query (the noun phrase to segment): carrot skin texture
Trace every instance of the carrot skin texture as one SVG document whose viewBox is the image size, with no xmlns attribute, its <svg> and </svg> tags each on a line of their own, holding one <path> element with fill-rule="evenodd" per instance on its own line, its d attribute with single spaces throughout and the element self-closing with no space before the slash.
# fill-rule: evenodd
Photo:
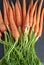
<svg viewBox="0 0 44 65">
<path fill-rule="evenodd" d="M 37 0 L 33 6 L 31 10 L 30 17 L 30 22 L 29 20 L 30 24 L 30 28 L 32 26 L 33 22 L 33 17 L 35 10 L 38 0 Z"/>
<path fill-rule="evenodd" d="M 3 34 L 5 30 L 6 31 L 7 30 L 5 24 L 4 24 L 1 12 L 0 10 L 0 30 Z"/>
<path fill-rule="evenodd" d="M 17 1 L 15 5 L 16 15 L 16 23 L 17 27 L 21 27 L 22 25 L 22 19 L 21 14 L 17 3 Z"/>
<path fill-rule="evenodd" d="M 12 34 L 14 38 L 14 39 L 19 38 L 20 35 L 19 34 L 18 30 L 14 21 L 13 16 L 12 8 L 10 7 L 8 8 L 10 9 L 9 12 L 10 19 L 9 17 L 10 26 L 12 33 Z"/>
</svg>

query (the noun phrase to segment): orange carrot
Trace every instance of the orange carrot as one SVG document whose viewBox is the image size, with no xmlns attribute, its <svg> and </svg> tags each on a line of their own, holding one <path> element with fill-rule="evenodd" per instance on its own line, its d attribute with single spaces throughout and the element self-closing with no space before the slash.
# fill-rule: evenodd
<svg viewBox="0 0 44 65">
<path fill-rule="evenodd" d="M 17 0 L 17 2 L 21 15 L 22 18 L 22 11 L 21 6 L 19 0 Z"/>
<path fill-rule="evenodd" d="M 12 34 L 15 39 L 18 38 L 19 38 L 19 33 L 17 29 L 16 25 L 14 21 L 13 16 L 12 8 L 9 6 L 9 18 L 10 26 L 12 33 Z"/>
<path fill-rule="evenodd" d="M 44 10 L 43 8 L 40 19 L 39 29 L 38 33 L 38 37 L 41 37 L 42 33 L 43 25 L 43 18 L 44 14 Z"/>
<path fill-rule="evenodd" d="M 7 13 L 8 13 L 8 4 L 7 0 L 2 0 L 4 1 Z"/>
<path fill-rule="evenodd" d="M 17 3 L 17 1 L 15 5 L 16 15 L 16 21 L 17 27 L 23 26 L 22 25 L 22 19 L 21 14 Z"/>
<path fill-rule="evenodd" d="M 29 15 L 31 10 L 31 9 L 33 5 L 33 0 L 31 0 L 29 5 L 28 12 L 29 10 Z"/>
<path fill-rule="evenodd" d="M 33 26 L 31 27 L 35 28 L 36 22 L 36 16 L 37 12 L 36 10 L 33 18 Z"/>
<path fill-rule="evenodd" d="M 27 27 L 29 30 L 29 12 L 28 10 L 27 15 L 22 28 L 23 34 L 25 31 Z"/>
<path fill-rule="evenodd" d="M 4 23 L 3 20 L 2 15 L 0 10 L 0 31 L 4 33 L 5 30 L 6 32 L 6 28 Z"/>
<path fill-rule="evenodd" d="M 33 17 L 35 10 L 38 0 L 37 0 L 33 6 L 30 13 L 30 19 L 29 24 L 30 22 L 30 28 L 32 26 L 33 22 Z"/>
<path fill-rule="evenodd" d="M 40 17 L 42 6 L 43 0 L 41 0 L 38 10 L 37 14 L 38 12 L 37 17 L 37 23 L 39 26 Z"/>
<path fill-rule="evenodd" d="M 24 23 L 26 16 L 26 0 L 23 0 L 23 23 Z"/>
<path fill-rule="evenodd" d="M 6 6 L 4 1 L 3 1 L 4 13 L 4 22 L 7 28 L 8 25 L 9 27 L 8 16 L 7 18 Z"/>
<path fill-rule="evenodd" d="M 12 5 L 13 15 L 15 23 L 16 23 L 16 16 L 15 7 L 12 1 L 11 3 Z"/>
</svg>

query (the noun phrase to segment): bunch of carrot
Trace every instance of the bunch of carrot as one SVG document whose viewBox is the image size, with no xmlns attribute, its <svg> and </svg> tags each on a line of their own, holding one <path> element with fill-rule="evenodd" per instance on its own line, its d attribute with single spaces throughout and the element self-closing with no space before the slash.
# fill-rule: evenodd
<svg viewBox="0 0 44 65">
<path fill-rule="evenodd" d="M 4 34 L 4 31 L 7 31 L 8 27 L 11 29 L 12 34 L 14 38 L 19 38 L 20 37 L 20 33 L 19 33 L 18 29 L 20 26 L 23 33 L 24 33 L 27 27 L 28 30 L 30 27 L 30 32 L 31 30 L 34 26 L 34 33 L 39 37 L 40 37 L 42 33 L 43 21 L 44 12 L 44 8 L 42 9 L 42 5 L 43 1 L 44 0 L 41 0 L 40 4 L 37 10 L 37 6 L 38 0 L 36 0 L 36 1 L 33 5 L 33 0 L 30 1 L 29 7 L 27 13 L 26 10 L 26 0 L 23 0 L 23 4 L 22 7 L 23 5 L 22 9 L 19 1 L 20 0 L 16 0 L 15 6 L 12 1 L 11 3 L 12 7 L 10 5 L 8 1 L 7 0 L 3 0 L 3 4 L 4 14 L 4 20 L 2 19 L 2 15 L 0 10 L 0 33 L 3 32 Z M 41 8 L 42 10 L 42 12 L 41 14 Z M 28 34 L 30 34 L 29 31 Z M 4 22 L 3 23 L 3 21 L 4 21 Z"/>
<path fill-rule="evenodd" d="M 21 0 L 23 1 L 22 4 L 22 8 L 20 3 L 19 0 L 16 0 L 16 2 L 14 5 L 12 1 L 11 4 L 12 5 L 10 5 L 8 0 L 3 0 L 3 6 L 4 16 L 4 20 L 2 17 L 1 10 L 0 13 L 0 42 L 2 42 L 2 41 L 1 39 L 2 35 L 2 33 L 6 34 L 7 37 L 6 38 L 5 37 L 6 41 L 3 41 L 3 43 L 6 45 L 5 43 L 13 43 L 11 46 L 11 44 L 7 44 L 7 46 L 8 46 L 8 45 L 13 47 L 10 48 L 9 46 L 8 48 L 9 52 L 8 50 L 8 54 L 9 56 L 12 52 L 13 56 L 14 56 L 15 52 L 16 53 L 17 51 L 17 54 L 16 55 L 17 55 L 18 54 L 20 58 L 20 59 L 25 63 L 22 65 L 28 65 L 28 64 L 24 64 L 27 62 L 28 59 L 29 62 L 28 63 L 30 63 L 30 64 L 31 65 L 33 65 L 33 61 L 31 60 L 32 63 L 31 64 L 30 61 L 30 57 L 28 57 L 30 53 L 31 55 L 31 52 L 32 51 L 33 53 L 36 54 L 33 52 L 32 49 L 33 51 L 33 47 L 35 46 L 33 46 L 36 40 L 34 39 L 37 38 L 37 41 L 39 37 L 41 37 L 43 26 L 43 22 L 44 12 L 44 8 L 42 8 L 43 0 L 40 0 L 40 3 L 38 7 L 37 3 L 38 5 L 38 0 L 35 1 L 35 3 L 33 3 L 33 0 L 30 0 L 30 3 L 27 12 L 26 9 L 26 0 Z M 15 45 L 12 45 L 15 43 L 13 42 L 18 43 L 18 46 L 16 43 L 16 48 Z M 10 29 L 11 33 L 9 35 L 8 32 Z M 20 60 L 17 59 L 19 62 L 19 64 L 17 65 L 21 65 L 20 64 Z M 15 41 L 16 39 L 20 40 L 16 42 Z M 14 54 L 13 53 L 13 49 L 15 50 L 14 53 Z M 31 48 L 32 50 L 30 51 L 29 53 L 29 51 Z M 27 56 L 26 54 L 27 52 L 28 53 Z M 34 56 L 34 60 L 35 58 L 35 54 Z M 29 44 L 34 43 L 31 45 Z M 26 56 L 26 59 L 25 56 L 24 58 L 25 54 Z M 7 48 L 5 47 L 4 47 L 5 49 Z M 12 38 L 11 36 L 12 33 Z M 21 58 L 20 56 L 21 54 Z M 16 59 L 16 57 L 15 55 L 15 57 Z M 33 60 L 33 57 L 32 58 Z"/>
</svg>

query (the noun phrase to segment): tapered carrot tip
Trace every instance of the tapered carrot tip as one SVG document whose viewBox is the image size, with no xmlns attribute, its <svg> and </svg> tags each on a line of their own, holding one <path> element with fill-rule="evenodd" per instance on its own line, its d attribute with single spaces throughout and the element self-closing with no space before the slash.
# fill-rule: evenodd
<svg viewBox="0 0 44 65">
<path fill-rule="evenodd" d="M 40 19 L 39 29 L 38 33 L 38 37 L 41 37 L 42 33 L 43 25 L 43 20 L 44 14 L 44 10 L 43 8 Z"/>
</svg>

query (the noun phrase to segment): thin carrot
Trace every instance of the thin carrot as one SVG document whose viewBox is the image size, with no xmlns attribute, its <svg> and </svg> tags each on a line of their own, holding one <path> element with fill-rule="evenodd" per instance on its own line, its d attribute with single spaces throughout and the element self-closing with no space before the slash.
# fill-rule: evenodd
<svg viewBox="0 0 44 65">
<path fill-rule="evenodd" d="M 16 17 L 15 6 L 12 1 L 11 3 L 12 5 L 13 15 L 15 23 L 16 23 Z"/>
<path fill-rule="evenodd" d="M 29 30 L 29 12 L 28 10 L 27 15 L 22 28 L 23 34 L 25 32 L 26 28 Z"/>
<path fill-rule="evenodd" d="M 43 0 L 41 0 L 38 10 L 37 14 L 38 12 L 37 17 L 37 23 L 39 26 L 40 17 L 42 6 Z"/>
<path fill-rule="evenodd" d="M 40 19 L 39 29 L 38 33 L 38 37 L 41 37 L 42 33 L 43 25 L 43 18 L 44 14 L 44 10 L 43 8 Z"/>
<path fill-rule="evenodd" d="M 23 23 L 24 23 L 26 16 L 26 0 L 23 0 Z"/>
<path fill-rule="evenodd" d="M 8 13 L 8 1 L 6 0 L 2 0 L 4 1 L 7 13 Z"/>
<path fill-rule="evenodd" d="M 17 27 L 21 27 L 22 25 L 22 19 L 21 14 L 17 3 L 17 1 L 15 5 L 16 15 L 16 21 Z"/>
<path fill-rule="evenodd" d="M 15 39 L 18 38 L 19 38 L 19 34 L 18 30 L 14 21 L 13 16 L 12 8 L 9 6 L 9 10 L 10 8 L 9 12 L 9 16 L 10 26 L 12 33 L 12 34 Z"/>
<path fill-rule="evenodd" d="M 33 0 L 30 0 L 30 3 L 28 9 L 30 15 L 30 12 L 32 8 L 33 4 Z"/>
<path fill-rule="evenodd" d="M 3 20 L 2 15 L 0 10 L 0 30 L 3 34 L 5 30 L 6 32 L 6 28 L 4 23 Z"/>
<path fill-rule="evenodd" d="M 22 11 L 21 6 L 19 0 L 17 0 L 17 2 L 21 15 L 22 18 Z"/>
<path fill-rule="evenodd" d="M 35 10 L 38 0 L 37 0 L 33 6 L 30 13 L 30 19 L 29 24 L 30 22 L 30 28 L 32 26 L 33 22 L 33 17 Z"/>
<path fill-rule="evenodd" d="M 7 14 L 5 2 L 3 0 L 3 5 L 4 9 L 3 7 L 4 11 L 4 24 L 5 22 L 6 27 L 10 25 L 9 24 Z"/>
</svg>

